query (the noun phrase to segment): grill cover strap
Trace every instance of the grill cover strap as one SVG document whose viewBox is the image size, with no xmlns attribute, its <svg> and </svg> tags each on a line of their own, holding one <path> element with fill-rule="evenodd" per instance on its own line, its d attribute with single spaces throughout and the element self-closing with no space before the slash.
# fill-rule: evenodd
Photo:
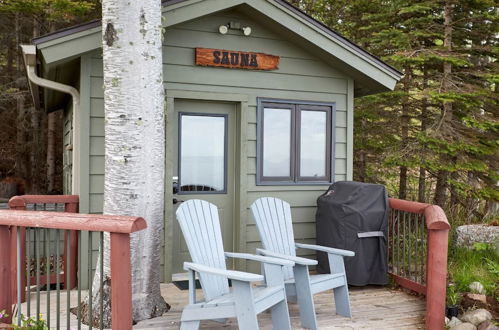
<svg viewBox="0 0 499 330">
<path fill-rule="evenodd" d="M 384 237 L 384 233 L 381 231 L 371 231 L 369 232 L 365 232 L 357 233 L 357 237 L 360 238 L 378 237 Z"/>
</svg>

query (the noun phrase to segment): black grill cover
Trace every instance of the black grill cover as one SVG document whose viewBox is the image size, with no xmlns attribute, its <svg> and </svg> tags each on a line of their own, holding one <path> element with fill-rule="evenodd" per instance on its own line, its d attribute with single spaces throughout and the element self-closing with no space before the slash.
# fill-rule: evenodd
<svg viewBox="0 0 499 330">
<path fill-rule="evenodd" d="M 387 227 L 389 207 L 387 194 L 384 185 L 342 181 L 334 183 L 329 187 L 328 191 L 319 197 L 317 202 L 316 225 L 317 244 L 324 246 L 355 251 L 355 257 L 344 257 L 348 284 L 358 286 L 372 284 L 383 285 L 388 284 L 387 247 Z M 318 272 L 329 273 L 329 264 L 326 253 L 320 252 L 317 255 L 319 263 Z"/>
</svg>

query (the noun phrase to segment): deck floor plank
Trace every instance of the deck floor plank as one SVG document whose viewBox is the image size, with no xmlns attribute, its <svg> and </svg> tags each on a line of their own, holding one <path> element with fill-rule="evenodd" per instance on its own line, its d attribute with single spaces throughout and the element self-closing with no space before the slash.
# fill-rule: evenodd
<svg viewBox="0 0 499 330">
<path fill-rule="evenodd" d="M 355 329 L 424 329 L 425 303 L 423 299 L 397 290 L 392 290 L 385 287 L 365 287 L 363 288 L 350 288 L 350 294 L 353 317 L 347 318 L 334 314 L 334 303 L 331 290 L 314 296 L 319 328 L 328 330 Z M 173 284 L 161 284 L 161 291 L 166 300 L 172 307 L 170 311 L 161 317 L 140 322 L 134 326 L 134 329 L 161 329 L 165 330 L 179 329 L 181 313 L 188 300 L 188 292 L 179 290 Z M 201 321 L 201 329 L 237 329 L 237 323 L 235 319 L 230 319 L 225 325 L 212 321 Z M 290 303 L 289 306 L 292 325 L 293 329 L 301 329 L 298 308 L 296 304 Z M 264 330 L 272 329 L 271 317 L 270 313 L 263 313 L 259 315 L 259 327 Z M 66 329 L 66 291 L 61 297 L 61 305 L 60 318 L 63 325 L 60 329 Z M 51 329 L 55 324 L 56 300 L 55 292 L 51 292 L 50 304 L 51 318 Z M 41 294 L 41 311 L 46 319 L 46 293 Z M 71 307 L 77 305 L 77 291 L 71 291 Z M 77 329 L 77 318 L 71 314 L 71 328 Z M 31 307 L 36 306 L 36 299 L 32 294 Z M 22 310 L 26 315 L 26 302 L 22 305 Z M 202 293 L 199 289 L 198 297 L 202 298 Z M 82 292 L 82 299 L 86 296 L 86 292 Z M 89 329 L 85 325 L 81 329 Z M 35 311 L 32 307 L 31 312 Z"/>
</svg>

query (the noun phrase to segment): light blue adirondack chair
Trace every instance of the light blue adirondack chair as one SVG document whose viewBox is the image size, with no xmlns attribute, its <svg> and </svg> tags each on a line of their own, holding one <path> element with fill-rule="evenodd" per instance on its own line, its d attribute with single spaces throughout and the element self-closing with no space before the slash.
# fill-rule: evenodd
<svg viewBox="0 0 499 330">
<path fill-rule="evenodd" d="M 264 249 L 257 249 L 257 253 L 262 255 L 281 258 L 295 262 L 295 267 L 285 267 L 285 282 L 288 299 L 297 301 L 299 305 L 301 323 L 304 328 L 317 329 L 317 323 L 313 298 L 314 294 L 333 288 L 336 308 L 336 314 L 351 317 L 351 311 L 343 257 L 348 256 L 354 256 L 355 252 L 314 245 L 295 243 L 294 239 L 290 204 L 277 198 L 265 197 L 257 200 L 251 205 L 251 210 L 261 237 Z M 309 275 L 308 266 L 317 265 L 317 261 L 296 256 L 296 248 L 310 249 L 327 253 L 330 266 L 330 274 Z"/>
<path fill-rule="evenodd" d="M 217 206 L 208 202 L 200 200 L 190 200 L 185 202 L 177 209 L 176 214 L 193 262 L 185 262 L 184 267 L 189 273 L 189 304 L 183 310 L 181 318 L 181 329 L 198 329 L 201 320 L 211 319 L 222 322 L 231 317 L 237 317 L 239 328 L 251 330 L 258 329 L 257 314 L 270 308 L 272 315 L 272 321 L 274 329 L 291 329 L 284 282 L 283 266 L 292 267 L 295 262 L 265 256 L 240 253 L 224 253 Z M 232 270 L 226 270 L 225 257 L 253 260 L 262 262 L 265 276 Z M 198 272 L 204 295 L 204 301 L 196 301 L 195 277 Z M 251 282 L 265 281 L 265 286 L 252 287 Z M 232 280 L 232 292 L 229 288 L 228 279 Z"/>
</svg>

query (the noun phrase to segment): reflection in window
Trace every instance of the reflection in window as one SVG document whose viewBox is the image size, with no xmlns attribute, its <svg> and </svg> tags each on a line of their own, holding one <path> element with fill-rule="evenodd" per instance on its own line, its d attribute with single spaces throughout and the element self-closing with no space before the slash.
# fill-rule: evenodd
<svg viewBox="0 0 499 330">
<path fill-rule="evenodd" d="M 258 125 L 257 184 L 265 185 L 296 184 L 324 184 L 332 182 L 332 168 L 334 156 L 332 148 L 333 142 L 333 122 L 334 104 L 311 102 L 310 104 L 303 102 L 295 103 L 272 99 L 267 101 L 259 100 L 257 116 Z"/>
<path fill-rule="evenodd" d="M 287 109 L 279 109 L 267 108 L 264 110 L 263 121 L 263 175 L 271 177 L 290 177 L 290 168 L 291 156 L 290 154 L 291 138 L 290 134 L 291 130 L 291 110 Z"/>
<path fill-rule="evenodd" d="M 180 139 L 180 191 L 205 191 L 218 192 L 225 191 L 225 162 L 226 116 L 181 114 L 180 130 L 181 134 Z"/>
<path fill-rule="evenodd" d="M 327 113 L 324 111 L 301 111 L 300 144 L 300 176 L 305 177 L 326 177 L 327 133 Z"/>
</svg>

